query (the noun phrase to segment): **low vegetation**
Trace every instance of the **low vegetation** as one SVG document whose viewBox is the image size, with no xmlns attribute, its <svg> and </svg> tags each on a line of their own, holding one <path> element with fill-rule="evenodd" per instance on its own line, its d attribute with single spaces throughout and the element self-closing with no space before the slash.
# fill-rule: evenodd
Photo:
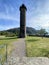
<svg viewBox="0 0 49 65">
<path fill-rule="evenodd" d="M 3 63 L 6 59 L 6 44 L 7 46 L 7 53 L 8 55 L 12 52 L 13 48 L 13 47 L 12 43 L 17 40 L 17 37 L 10 37 L 0 36 L 0 62 L 2 62 Z"/>
<path fill-rule="evenodd" d="M 43 37 L 45 38 L 39 37 L 27 36 L 26 39 L 26 48 L 27 52 L 26 50 L 26 55 L 29 57 L 49 57 L 49 38 Z"/>
</svg>

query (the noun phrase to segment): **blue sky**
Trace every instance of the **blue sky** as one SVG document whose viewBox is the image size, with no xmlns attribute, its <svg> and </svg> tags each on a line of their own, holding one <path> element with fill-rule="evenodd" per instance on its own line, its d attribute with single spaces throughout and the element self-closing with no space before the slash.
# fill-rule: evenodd
<svg viewBox="0 0 49 65">
<path fill-rule="evenodd" d="M 49 0 L 0 0 L 0 30 L 4 30 L 12 28 L 19 27 L 20 25 L 20 14 L 19 7 L 24 3 L 25 4 L 27 8 L 26 17 L 26 26 L 36 28 L 36 29 L 45 28 L 49 33 Z"/>
</svg>

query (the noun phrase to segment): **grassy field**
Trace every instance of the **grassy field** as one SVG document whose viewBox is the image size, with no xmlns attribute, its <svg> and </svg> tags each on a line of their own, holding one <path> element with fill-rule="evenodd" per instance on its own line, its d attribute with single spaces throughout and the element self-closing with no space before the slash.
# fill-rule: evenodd
<svg viewBox="0 0 49 65">
<path fill-rule="evenodd" d="M 33 37 L 29 36 L 27 37 L 26 38 L 26 48 L 27 52 L 26 53 L 28 57 L 49 57 L 49 38 L 34 37 L 32 36 Z"/>
<path fill-rule="evenodd" d="M 12 43 L 17 40 L 17 37 L 10 37 L 0 36 L 0 59 L 2 56 L 3 61 L 2 59 L 2 63 L 5 59 L 4 57 L 6 56 L 4 56 L 6 53 L 6 44 L 7 46 L 7 50 L 8 56 L 12 51 L 13 47 Z M 3 48 L 2 49 L 2 47 L 3 47 Z"/>
</svg>

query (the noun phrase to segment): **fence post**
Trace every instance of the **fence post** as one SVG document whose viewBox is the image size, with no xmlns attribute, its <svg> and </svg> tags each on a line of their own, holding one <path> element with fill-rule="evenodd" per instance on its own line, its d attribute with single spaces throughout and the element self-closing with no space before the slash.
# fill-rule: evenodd
<svg viewBox="0 0 49 65">
<path fill-rule="evenodd" d="M 0 64 L 2 65 L 2 56 L 0 56 Z"/>
<path fill-rule="evenodd" d="M 7 61 L 7 43 L 6 45 L 6 63 Z"/>
<path fill-rule="evenodd" d="M 0 65 L 1 63 L 1 57 L 0 59 Z"/>
</svg>

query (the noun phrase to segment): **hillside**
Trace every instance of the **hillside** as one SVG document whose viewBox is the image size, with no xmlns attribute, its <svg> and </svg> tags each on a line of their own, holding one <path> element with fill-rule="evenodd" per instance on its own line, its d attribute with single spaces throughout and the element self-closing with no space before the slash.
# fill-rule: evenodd
<svg viewBox="0 0 49 65">
<path fill-rule="evenodd" d="M 15 28 L 11 29 L 2 31 L 0 31 L 0 35 L 10 35 L 8 34 L 13 35 L 19 35 L 20 29 L 21 28 Z M 37 30 L 31 27 L 26 27 L 26 31 L 27 35 L 32 35 L 37 33 Z"/>
<path fill-rule="evenodd" d="M 47 35 L 47 31 L 44 29 L 37 30 L 31 27 L 26 27 L 26 34 L 29 35 L 38 35 L 42 36 L 43 35 Z M 20 28 L 12 28 L 12 29 L 1 31 L 0 30 L 0 35 L 11 36 L 18 36 L 20 32 Z"/>
<path fill-rule="evenodd" d="M 26 30 L 27 35 L 32 35 L 37 34 L 37 30 L 31 27 L 27 27 Z"/>
<path fill-rule="evenodd" d="M 26 33 L 29 34 L 36 34 L 37 32 L 37 30 L 31 27 L 26 27 Z M 20 32 L 20 28 L 12 28 L 14 29 L 10 29 L 6 31 L 8 32 L 17 33 L 15 32 L 19 33 Z"/>
</svg>

